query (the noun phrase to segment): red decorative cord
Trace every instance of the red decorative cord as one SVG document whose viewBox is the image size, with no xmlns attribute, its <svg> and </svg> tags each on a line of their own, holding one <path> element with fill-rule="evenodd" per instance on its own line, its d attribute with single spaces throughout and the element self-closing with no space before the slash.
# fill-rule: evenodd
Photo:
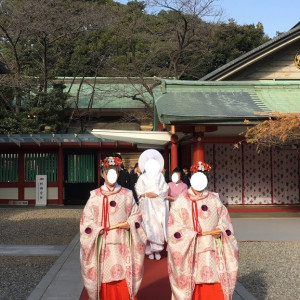
<svg viewBox="0 0 300 300">
<path fill-rule="evenodd" d="M 198 215 L 198 211 L 197 202 L 194 200 L 192 200 L 192 210 L 193 226 L 195 231 L 197 232 L 198 236 L 201 236 L 202 235 L 202 231 L 201 227 L 199 223 Z"/>
<path fill-rule="evenodd" d="M 109 219 L 109 214 L 108 212 L 109 208 L 108 203 L 108 199 L 107 195 L 103 195 L 102 212 L 102 217 L 101 224 L 104 228 L 105 234 L 107 234 L 109 229 L 110 224 Z"/>
<path fill-rule="evenodd" d="M 102 205 L 102 215 L 101 224 L 104 228 L 104 231 L 107 236 L 109 228 L 110 227 L 109 214 L 109 210 L 108 197 L 107 195 L 103 193 L 103 189 L 100 186 L 100 191 L 103 196 Z M 117 191 L 115 191 L 115 186 L 111 191 L 109 188 L 109 192 L 113 192 L 111 195 L 119 193 L 122 189 L 122 187 Z"/>
</svg>

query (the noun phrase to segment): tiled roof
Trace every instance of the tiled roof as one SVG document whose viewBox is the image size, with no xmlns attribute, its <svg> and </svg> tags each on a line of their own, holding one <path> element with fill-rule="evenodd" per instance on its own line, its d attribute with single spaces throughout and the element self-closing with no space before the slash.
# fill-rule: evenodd
<svg viewBox="0 0 300 300">
<path fill-rule="evenodd" d="M 182 81 L 162 80 L 161 86 L 155 89 L 155 103 L 160 121 L 165 124 L 186 123 L 217 124 L 241 124 L 246 119 L 259 121 L 266 118 L 268 112 L 300 112 L 300 81 L 255 81 L 241 82 L 219 81 L 210 82 L 204 81 Z"/>
<path fill-rule="evenodd" d="M 94 78 L 86 78 L 82 85 L 80 87 L 80 82 L 71 83 L 71 80 L 65 80 L 64 84 L 66 87 L 65 91 L 70 90 L 71 100 L 73 103 L 73 107 L 79 91 L 79 100 L 78 104 L 79 108 L 88 108 L 92 97 L 93 97 L 92 106 L 93 109 L 101 109 L 108 110 L 115 109 L 119 110 L 134 109 L 142 109 L 146 106 L 140 101 L 132 99 L 132 96 L 137 95 L 137 97 L 142 97 L 152 107 L 152 99 L 149 93 L 138 83 L 132 84 L 125 78 L 98 78 L 96 84 L 94 85 Z"/>
</svg>

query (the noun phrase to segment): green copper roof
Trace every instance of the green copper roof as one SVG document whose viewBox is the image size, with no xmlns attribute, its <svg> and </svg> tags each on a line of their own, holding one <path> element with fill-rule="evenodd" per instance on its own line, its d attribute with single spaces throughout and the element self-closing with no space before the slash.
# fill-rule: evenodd
<svg viewBox="0 0 300 300">
<path fill-rule="evenodd" d="M 182 81 L 162 80 L 161 85 L 155 89 L 155 103 L 160 121 L 165 124 L 186 123 L 200 123 L 205 124 L 209 123 L 220 124 L 242 124 L 245 118 L 253 121 L 258 121 L 267 117 L 259 114 L 265 112 L 300 112 L 300 81 L 236 81 L 232 82 L 228 81 Z"/>
<path fill-rule="evenodd" d="M 94 86 L 93 78 L 87 78 L 80 87 L 80 82 L 71 83 L 71 80 L 65 80 L 64 85 L 66 86 L 65 91 L 70 90 L 71 99 L 69 100 L 73 102 L 72 106 L 74 106 L 79 90 L 79 103 L 78 101 L 79 108 L 88 108 L 92 100 L 92 108 L 97 109 L 114 109 L 118 110 L 139 109 L 144 109 L 144 104 L 140 101 L 132 99 L 133 96 L 142 97 L 152 107 L 152 99 L 149 93 L 139 84 L 131 84 L 128 80 L 126 83 L 126 78 L 122 78 L 111 80 L 108 78 L 99 78 Z"/>
</svg>

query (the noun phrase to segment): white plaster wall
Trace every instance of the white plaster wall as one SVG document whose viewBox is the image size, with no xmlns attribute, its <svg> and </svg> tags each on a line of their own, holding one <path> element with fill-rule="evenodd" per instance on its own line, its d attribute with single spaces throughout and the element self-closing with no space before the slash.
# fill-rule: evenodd
<svg viewBox="0 0 300 300">
<path fill-rule="evenodd" d="M 46 198 L 51 199 L 57 200 L 58 198 L 58 187 L 49 187 L 47 193 L 48 191 L 47 196 L 48 197 Z"/>
<path fill-rule="evenodd" d="M 18 200 L 18 188 L 0 188 L 0 199 L 17 200 Z"/>
<path fill-rule="evenodd" d="M 27 187 L 26 189 L 25 187 L 24 196 L 25 200 L 32 200 L 36 198 L 36 188 L 34 187 Z M 47 199 L 49 200 L 53 199 L 56 200 L 58 199 L 58 187 L 48 187 L 47 190 Z"/>
<path fill-rule="evenodd" d="M 32 187 L 32 188 L 30 187 L 28 187 L 24 189 L 24 199 L 27 200 L 31 200 L 36 198 L 35 191 L 36 189 Z"/>
</svg>

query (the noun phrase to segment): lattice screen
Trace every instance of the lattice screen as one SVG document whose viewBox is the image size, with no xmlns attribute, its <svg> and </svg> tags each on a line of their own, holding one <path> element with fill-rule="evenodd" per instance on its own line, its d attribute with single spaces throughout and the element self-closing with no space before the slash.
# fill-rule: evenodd
<svg viewBox="0 0 300 300">
<path fill-rule="evenodd" d="M 18 180 L 18 154 L 14 154 L 6 153 L 4 154 L 0 154 L 0 182 L 17 182 Z"/>
<path fill-rule="evenodd" d="M 25 153 L 24 157 L 25 161 L 25 181 L 28 182 L 35 182 L 36 180 L 36 175 L 47 175 L 47 181 L 50 182 L 56 182 L 57 180 L 57 175 L 58 171 L 57 166 L 57 154 L 55 153 Z"/>
</svg>

